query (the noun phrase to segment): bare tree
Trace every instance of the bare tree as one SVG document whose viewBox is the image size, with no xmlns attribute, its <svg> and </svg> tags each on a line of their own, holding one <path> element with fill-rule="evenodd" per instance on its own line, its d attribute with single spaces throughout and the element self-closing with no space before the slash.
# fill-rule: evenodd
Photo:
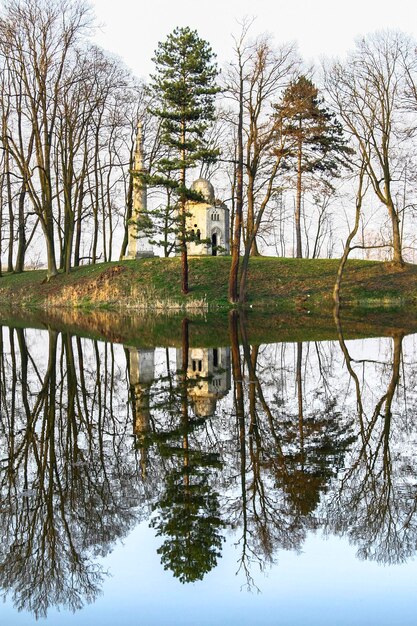
<svg viewBox="0 0 417 626">
<path fill-rule="evenodd" d="M 90 26 L 90 9 L 79 1 L 61 0 L 54 2 L 50 0 L 12 0 L 6 4 L 4 17 L 0 22 L 1 55 L 6 59 L 9 73 L 21 79 L 22 103 L 29 134 L 33 132 L 34 146 L 34 160 L 28 173 L 28 164 L 22 156 L 18 144 L 12 136 L 8 137 L 11 152 L 16 161 L 23 177 L 27 179 L 28 193 L 43 230 L 47 249 L 48 277 L 56 275 L 57 269 L 54 237 L 55 233 L 53 210 L 53 168 L 52 163 L 53 135 L 56 127 L 59 99 L 63 86 L 66 65 L 78 38 Z"/>
<path fill-rule="evenodd" d="M 378 199 L 387 209 L 391 224 L 392 234 L 393 262 L 398 265 L 403 265 L 400 219 L 395 192 L 402 167 L 402 156 L 398 140 L 402 137 L 401 103 L 403 98 L 405 81 L 404 61 L 412 42 L 402 33 L 388 31 L 368 35 L 357 42 L 355 50 L 349 55 L 345 62 L 336 62 L 327 68 L 325 80 L 328 91 L 337 111 L 365 159 L 366 174 Z"/>
<path fill-rule="evenodd" d="M 272 103 L 276 101 L 280 92 L 290 80 L 298 62 L 293 44 L 285 44 L 275 49 L 267 36 L 259 36 L 253 41 L 247 40 L 249 25 L 244 22 L 240 39 L 235 42 L 235 60 L 231 65 L 226 75 L 226 94 L 237 104 L 238 110 L 237 124 L 236 199 L 234 234 L 232 245 L 232 273 L 235 279 L 237 274 L 235 257 L 238 252 L 241 205 L 243 210 L 243 191 L 246 196 L 247 208 L 246 223 L 243 231 L 245 247 L 240 276 L 239 301 L 243 302 L 246 296 L 247 274 L 250 254 L 259 255 L 256 239 L 263 220 L 265 211 L 275 188 L 275 184 L 283 154 L 281 143 L 282 137 L 272 112 Z M 229 299 L 234 300 L 230 280 L 229 282 Z M 236 117 L 232 114 L 231 121 L 235 124 Z M 240 200 L 240 189 L 242 189 L 242 200 Z"/>
<path fill-rule="evenodd" d="M 349 255 L 353 247 L 351 244 L 359 229 L 362 205 L 364 196 L 366 192 L 366 186 L 364 189 L 364 177 L 366 165 L 366 158 L 362 154 L 362 160 L 359 167 L 358 180 L 358 187 L 356 199 L 355 223 L 348 236 L 344 246 L 344 250 L 339 265 L 336 280 L 333 291 L 334 309 L 334 315 L 338 318 L 340 309 L 340 288 L 344 269 Z"/>
</svg>

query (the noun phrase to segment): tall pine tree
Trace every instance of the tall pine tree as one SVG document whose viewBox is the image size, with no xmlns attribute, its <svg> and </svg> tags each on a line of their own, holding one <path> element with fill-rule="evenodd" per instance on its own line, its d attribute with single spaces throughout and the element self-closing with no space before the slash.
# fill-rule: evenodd
<svg viewBox="0 0 417 626">
<path fill-rule="evenodd" d="M 188 279 L 187 241 L 189 237 L 186 226 L 186 215 L 187 201 L 202 199 L 187 186 L 187 171 L 194 168 L 200 163 L 215 160 L 218 151 L 209 148 L 205 140 L 205 132 L 215 117 L 214 99 L 219 90 L 215 83 L 218 72 L 214 54 L 208 43 L 199 37 L 197 32 L 188 27 L 182 28 L 176 27 L 164 42 L 159 42 L 154 59 L 156 71 L 151 78 L 151 89 L 155 105 L 151 112 L 161 120 L 161 143 L 168 148 L 167 156 L 158 162 L 154 174 L 146 179 L 147 184 L 169 188 L 177 199 L 179 221 L 177 232 L 177 238 L 182 260 L 182 293 L 187 294 L 189 290 Z"/>
<path fill-rule="evenodd" d="M 277 119 L 277 123 L 286 143 L 285 155 L 285 162 L 288 168 L 296 171 L 296 195 L 295 218 L 296 244 L 296 258 L 302 258 L 301 219 L 301 210 L 303 187 L 303 179 L 306 174 L 319 173 L 323 176 L 330 178 L 338 175 L 341 167 L 346 164 L 344 157 L 352 153 L 351 149 L 346 145 L 341 124 L 325 105 L 323 99 L 319 97 L 317 88 L 306 76 L 300 76 L 296 81 L 292 82 L 284 92 L 281 102 L 275 106 Z"/>
</svg>

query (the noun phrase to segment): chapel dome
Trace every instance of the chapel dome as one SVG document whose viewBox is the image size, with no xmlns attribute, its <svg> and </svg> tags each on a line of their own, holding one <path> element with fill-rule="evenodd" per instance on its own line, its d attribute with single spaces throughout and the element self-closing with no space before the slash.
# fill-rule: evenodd
<svg viewBox="0 0 417 626">
<path fill-rule="evenodd" d="M 197 192 L 201 194 L 208 203 L 214 204 L 215 199 L 214 192 L 214 188 L 212 184 L 207 180 L 203 178 L 199 178 L 192 183 L 191 188 L 192 190 Z"/>
</svg>

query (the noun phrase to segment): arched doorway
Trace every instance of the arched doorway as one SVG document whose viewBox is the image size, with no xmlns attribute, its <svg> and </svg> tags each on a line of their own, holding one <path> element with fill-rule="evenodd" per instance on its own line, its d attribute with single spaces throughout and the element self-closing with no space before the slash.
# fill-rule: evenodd
<svg viewBox="0 0 417 626">
<path fill-rule="evenodd" d="M 217 249 L 218 241 L 217 234 L 215 231 L 212 235 L 212 256 L 217 256 Z"/>
</svg>

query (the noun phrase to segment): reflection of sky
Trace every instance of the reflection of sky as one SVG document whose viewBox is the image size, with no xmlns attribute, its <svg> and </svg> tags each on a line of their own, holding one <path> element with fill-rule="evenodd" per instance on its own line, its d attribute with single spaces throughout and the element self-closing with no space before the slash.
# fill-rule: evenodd
<svg viewBox="0 0 417 626">
<path fill-rule="evenodd" d="M 48 620 L 37 623 L 52 626 L 184 626 L 242 625 L 317 626 L 374 625 L 383 626 L 414 626 L 417 622 L 417 606 L 415 602 L 417 587 L 417 563 L 412 561 L 402 566 L 386 567 L 355 559 L 355 549 L 343 541 L 333 538 L 324 541 L 318 536 L 310 535 L 300 556 L 293 552 L 280 552 L 278 565 L 263 575 L 254 565 L 252 572 L 261 593 L 250 593 L 241 588 L 246 581 L 241 575 L 235 576 L 240 551 L 230 542 L 224 545 L 223 556 L 218 565 L 203 581 L 192 585 L 183 585 L 162 569 L 156 550 L 161 542 L 144 523 L 131 534 L 123 545 L 119 545 L 104 563 L 110 574 L 96 603 L 75 614 L 51 611 Z M 6 626 L 29 626 L 36 621 L 27 614 L 16 614 L 9 602 L 0 607 L 0 624 Z"/>
</svg>

